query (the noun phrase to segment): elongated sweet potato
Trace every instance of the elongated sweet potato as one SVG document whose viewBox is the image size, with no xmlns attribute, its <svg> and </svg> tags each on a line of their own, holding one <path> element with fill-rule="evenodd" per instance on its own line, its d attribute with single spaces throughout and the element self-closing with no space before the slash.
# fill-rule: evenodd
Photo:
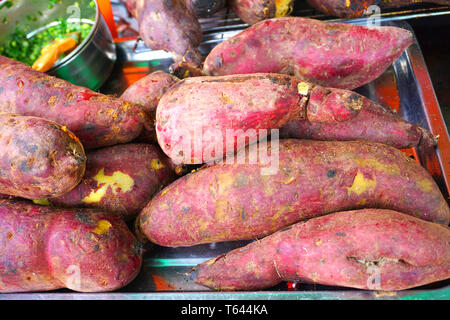
<svg viewBox="0 0 450 320">
<path fill-rule="evenodd" d="M 50 203 L 61 207 L 90 207 L 120 214 L 127 220 L 134 219 L 150 200 L 155 193 L 174 180 L 176 176 L 172 169 L 167 157 L 155 145 L 145 144 L 125 144 L 104 148 L 89 152 L 87 156 L 86 172 L 80 184 L 69 192 L 61 196 L 50 199 Z"/>
<path fill-rule="evenodd" d="M 59 196 L 69 191 L 79 183 L 85 171 L 86 159 L 84 149 L 77 137 L 65 128 L 55 122 L 36 117 L 22 116 L 14 114 L 0 113 L 0 193 L 31 199 Z"/>
<path fill-rule="evenodd" d="M 293 0 L 228 0 L 228 4 L 231 9 L 235 12 L 238 17 L 246 23 L 251 25 L 263 20 L 269 19 L 277 17 L 283 17 L 288 15 L 292 12 L 293 8 L 294 2 Z"/>
<path fill-rule="evenodd" d="M 185 0 L 126 0 L 130 2 L 127 6 L 138 22 L 140 35 L 144 42 L 150 49 L 157 50 L 163 50 L 171 53 L 175 62 L 173 68 L 175 72 L 179 65 L 186 67 L 198 68 L 201 65 L 203 58 L 197 47 L 199 46 L 202 38 L 202 34 L 201 27 L 196 16 L 186 5 Z"/>
<path fill-rule="evenodd" d="M 358 141 L 341 142 L 286 139 L 279 141 L 279 147 L 270 153 L 270 159 L 251 162 L 250 154 L 244 162 L 236 164 L 215 164 L 181 177 L 157 194 L 140 214 L 140 230 L 154 243 L 165 246 L 186 246 L 221 241 L 253 239 L 267 235 L 298 221 L 333 212 L 361 208 L 384 208 L 396 210 L 422 219 L 447 225 L 450 220 L 450 213 L 448 205 L 430 174 L 416 162 L 397 149 L 383 144 Z M 265 171 L 269 166 L 276 170 Z"/>
<path fill-rule="evenodd" d="M 339 23 L 324 22 L 312 19 L 297 17 L 284 17 L 271 19 L 259 22 L 213 48 L 205 60 L 203 70 L 206 75 L 246 74 L 250 73 L 267 72 L 291 74 L 303 79 L 323 86 L 347 89 L 352 89 L 372 81 L 384 72 L 402 53 L 413 41 L 413 35 L 407 30 L 395 27 L 370 27 Z"/>
<path fill-rule="evenodd" d="M 291 227 L 248 245 L 207 261 L 197 266 L 193 275 L 198 283 L 219 290 L 256 290 L 270 287 L 282 281 L 307 281 L 321 284 L 342 286 L 373 290 L 392 291 L 406 289 L 450 278 L 450 231 L 448 227 L 428 222 L 391 210 L 364 209 L 359 210 L 335 213 L 296 224 Z"/>
<path fill-rule="evenodd" d="M 143 127 L 148 121 L 146 116 L 139 106 L 130 103 L 113 97 L 104 95 L 82 87 L 77 86 L 65 81 L 35 70 L 19 62 L 0 56 L 0 112 L 15 113 L 24 115 L 40 117 L 51 120 L 65 126 L 78 137 L 86 149 L 123 143 L 130 141 L 139 135 Z"/>
<path fill-rule="evenodd" d="M 353 98 L 360 101 L 361 107 L 359 111 L 354 117 L 341 121 L 312 121 L 305 119 L 294 121 L 289 123 L 280 129 L 280 138 L 287 138 L 308 139 L 319 140 L 339 140 L 343 141 L 354 140 L 363 140 L 384 143 L 399 148 L 407 148 L 419 146 L 425 150 L 429 150 L 435 147 L 436 141 L 435 137 L 427 130 L 402 119 L 392 111 L 360 95 L 354 94 Z M 309 103 L 308 113 L 320 109 L 321 105 L 313 106 Z M 312 119 L 312 115 L 308 114 L 307 118 Z M 324 94 L 327 94 L 326 88 Z"/>
<path fill-rule="evenodd" d="M 247 144 L 265 136 L 263 129 L 280 128 L 295 120 L 294 128 L 307 120 L 315 130 L 311 130 L 311 138 L 318 137 L 325 140 L 340 138 L 344 140 L 357 139 L 381 142 L 402 148 L 423 144 L 432 147 L 435 143 L 431 133 L 402 119 L 366 98 L 352 91 L 341 89 L 326 88 L 306 82 L 292 76 L 276 74 L 263 74 L 259 74 L 206 77 L 198 77 L 185 79 L 172 86 L 161 99 L 158 105 L 156 116 L 156 130 L 159 143 L 165 153 L 177 163 L 193 164 L 213 161 L 242 148 Z"/>
<path fill-rule="evenodd" d="M 326 14 L 344 18 L 355 18 L 374 13 L 369 6 L 375 5 L 381 8 L 389 8 L 400 7 L 414 4 L 423 3 L 450 4 L 450 0 L 308 0 L 309 4 L 316 9 Z"/>
<path fill-rule="evenodd" d="M 85 209 L 57 209 L 33 204 L 27 201 L 0 200 L 0 292 L 14 292 L 43 291 L 66 288 L 82 292 L 96 292 L 116 290 L 128 284 L 139 272 L 142 260 L 141 245 L 118 215 Z"/>
</svg>

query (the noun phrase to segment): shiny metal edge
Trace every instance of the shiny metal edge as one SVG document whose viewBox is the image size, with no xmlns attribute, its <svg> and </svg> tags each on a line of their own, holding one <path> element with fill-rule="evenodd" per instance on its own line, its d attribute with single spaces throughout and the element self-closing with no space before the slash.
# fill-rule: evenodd
<svg viewBox="0 0 450 320">
<path fill-rule="evenodd" d="M 361 290 L 339 291 L 289 291 L 283 292 L 275 291 L 253 292 L 154 292 L 144 293 L 140 292 L 120 293 L 115 292 L 107 293 L 18 293 L 4 294 L 0 295 L 0 300 L 370 300 L 390 300 L 394 299 L 409 300 L 446 300 L 450 299 L 450 286 L 445 288 L 436 290 L 409 290 L 397 292 L 378 292 Z"/>
</svg>

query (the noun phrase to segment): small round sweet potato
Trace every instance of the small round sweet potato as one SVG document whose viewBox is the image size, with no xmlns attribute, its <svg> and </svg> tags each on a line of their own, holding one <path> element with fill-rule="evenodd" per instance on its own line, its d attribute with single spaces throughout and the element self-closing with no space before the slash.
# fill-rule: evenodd
<svg viewBox="0 0 450 320">
<path fill-rule="evenodd" d="M 31 199 L 35 199 L 47 197 L 55 197 L 68 192 L 79 183 L 85 171 L 86 157 L 83 147 L 78 138 L 64 127 L 54 122 L 40 118 L 13 114 L 0 113 L 0 193 Z"/>
</svg>

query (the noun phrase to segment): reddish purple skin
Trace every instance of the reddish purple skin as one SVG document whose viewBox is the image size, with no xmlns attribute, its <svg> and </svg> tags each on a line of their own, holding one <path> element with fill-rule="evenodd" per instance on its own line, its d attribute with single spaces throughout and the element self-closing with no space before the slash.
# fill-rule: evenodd
<svg viewBox="0 0 450 320">
<path fill-rule="evenodd" d="M 79 183 L 85 171 L 86 157 L 83 147 L 77 137 L 63 128 L 57 123 L 40 118 L 13 114 L 0 113 L 0 193 L 30 199 L 37 199 L 47 197 L 54 197 L 68 192 Z"/>
<path fill-rule="evenodd" d="M 158 70 L 147 75 L 134 83 L 124 91 L 120 98 L 127 101 L 143 106 L 143 110 L 150 115 L 154 115 L 159 101 L 165 92 L 174 84 L 179 80 L 171 74 Z"/>
<path fill-rule="evenodd" d="M 202 61 L 202 56 L 197 48 L 200 44 L 202 37 L 201 27 L 194 13 L 187 9 L 185 2 L 182 0 L 136 0 L 134 12 L 135 16 L 138 21 L 140 35 L 147 46 L 153 50 L 164 50 L 171 53 L 176 63 L 181 62 L 183 57 L 185 62 L 189 62 L 195 65 L 200 65 Z M 133 8 L 133 4 L 129 3 L 129 8 Z"/>
<path fill-rule="evenodd" d="M 292 227 L 198 265 L 195 269 L 195 282 L 217 290 L 258 290 L 271 287 L 282 281 L 298 281 L 382 291 L 394 291 L 407 289 L 450 278 L 450 231 L 448 227 L 428 222 L 391 210 L 364 209 L 354 211 L 338 212 L 293 225 Z M 379 283 L 373 278 L 376 272 L 379 276 Z"/>
<path fill-rule="evenodd" d="M 186 246 L 223 241 L 256 239 L 299 221 L 338 211 L 362 208 L 383 208 L 395 210 L 426 220 L 446 225 L 450 222 L 450 213 L 448 205 L 430 174 L 416 162 L 397 149 L 383 144 L 360 141 L 341 142 L 286 139 L 279 142 L 279 169 L 275 174 L 263 175 L 261 168 L 268 164 L 217 164 L 208 166 L 180 178 L 161 191 L 140 213 L 140 229 L 150 241 L 163 246 Z M 356 183 L 362 180 L 366 181 L 366 187 Z"/>
<path fill-rule="evenodd" d="M 175 162 L 189 164 L 209 162 L 221 158 L 226 154 L 240 149 L 246 145 L 245 140 L 237 141 L 239 135 L 245 132 L 251 142 L 264 135 L 256 129 L 284 128 L 280 133 L 285 137 L 312 138 L 322 140 L 354 140 L 359 139 L 385 143 L 401 148 L 422 145 L 433 148 L 435 144 L 432 134 L 424 129 L 403 120 L 380 105 L 350 90 L 321 87 L 288 75 L 259 73 L 248 75 L 238 75 L 207 77 L 197 77 L 183 80 L 174 85 L 164 95 L 159 102 L 156 117 L 156 130 L 159 143 L 165 153 Z M 311 130 L 301 130 L 301 126 L 306 123 L 310 125 Z M 231 129 L 236 131 L 231 137 L 228 133 Z M 199 140 L 203 133 L 203 140 Z"/>
<path fill-rule="evenodd" d="M 125 4 L 127 9 L 131 15 L 136 16 L 136 2 L 138 1 L 134 0 L 126 0 Z"/>
<path fill-rule="evenodd" d="M 249 141 L 253 141 L 262 136 L 257 130 L 262 129 L 278 128 L 291 121 L 305 117 L 305 107 L 303 97 L 297 90 L 298 79 L 286 75 L 270 74 L 255 74 L 251 75 L 237 75 L 218 77 L 197 77 L 185 79 L 174 85 L 161 99 L 158 105 L 156 116 L 156 128 L 159 145 L 168 156 L 177 163 L 193 164 L 208 162 L 226 155 L 227 142 L 235 141 L 230 150 L 238 150 L 246 145 L 246 141 L 237 141 L 238 131 L 233 132 L 232 139 L 227 139 L 227 130 L 240 130 L 248 133 Z M 203 134 L 200 148 L 202 153 L 195 154 L 195 149 L 188 150 L 184 147 L 186 140 L 189 146 L 198 138 Z M 209 136 L 207 132 L 220 131 L 221 135 L 215 135 Z M 217 151 L 212 147 L 217 146 Z"/>
<path fill-rule="evenodd" d="M 147 114 L 151 121 L 155 121 L 156 110 L 158 103 L 162 96 L 178 79 L 170 74 L 162 71 L 155 71 L 137 81 L 124 91 L 120 98 L 135 104 L 139 104 Z M 149 129 L 145 128 L 138 138 L 139 141 L 152 143 L 156 143 L 157 141 L 156 133 L 154 127 L 154 123 Z"/>
<path fill-rule="evenodd" d="M 80 139 L 86 149 L 94 148 L 128 142 L 137 137 L 148 120 L 138 106 L 111 96 L 104 95 L 82 87 L 77 86 L 65 81 L 35 70 L 19 62 L 0 56 L 0 112 L 14 113 L 45 118 L 66 126 Z"/>
<path fill-rule="evenodd" d="M 61 207 L 89 207 L 120 214 L 126 220 L 134 219 L 137 215 L 151 199 L 153 195 L 175 179 L 176 175 L 172 168 L 172 164 L 159 148 L 153 145 L 145 144 L 125 144 L 104 148 L 89 152 L 87 156 L 86 172 L 80 184 L 69 192 L 59 197 L 50 199 L 51 204 Z M 103 187 L 103 183 L 99 184 L 94 178 L 103 168 L 105 176 L 112 176 L 114 172 L 119 171 L 130 176 L 133 180 L 134 184 L 131 190 L 126 192 L 120 189 L 116 189 L 115 195 L 110 185 L 105 194 L 99 202 L 89 203 L 84 202 L 83 199 L 99 189 Z"/>
<path fill-rule="evenodd" d="M 314 103 L 312 94 L 308 104 L 308 110 L 307 119 L 298 120 L 289 123 L 280 129 L 280 137 L 285 138 L 310 139 L 317 140 L 339 140 L 343 141 L 356 140 L 363 140 L 384 143 L 399 148 L 408 148 L 420 145 L 432 148 L 436 145 L 432 134 L 428 131 L 416 125 L 402 119 L 391 111 L 358 94 L 354 93 L 351 98 L 358 106 L 359 110 L 355 111 L 353 115 L 338 113 L 342 108 L 337 112 L 332 115 L 328 114 L 336 104 L 332 101 L 328 104 L 323 104 L 324 100 L 319 100 L 319 103 Z M 324 121 L 325 116 L 336 119 L 338 121 Z M 327 113 L 324 117 L 321 113 Z M 328 100 L 331 96 L 329 93 Z"/>
<path fill-rule="evenodd" d="M 124 286 L 134 279 L 139 271 L 142 261 L 140 245 L 119 216 L 107 213 L 88 210 L 57 209 L 33 204 L 26 201 L 0 200 L 0 292 L 24 292 L 53 290 L 66 287 L 80 292 L 99 292 L 116 290 Z M 95 231 L 100 220 L 108 221 L 111 227 L 103 232 Z M 80 282 L 74 281 L 73 275 L 78 266 L 80 274 Z"/>
<path fill-rule="evenodd" d="M 252 25 L 260 21 L 276 17 L 275 16 L 276 10 L 276 5 L 275 0 L 228 0 L 228 5 L 239 18 L 247 24 Z"/>
<path fill-rule="evenodd" d="M 361 86 L 373 80 L 383 73 L 402 53 L 413 41 L 413 36 L 411 32 L 397 27 L 382 27 L 372 28 L 342 23 L 334 23 L 299 17 L 284 17 L 262 21 L 250 27 L 231 38 L 222 42 L 213 49 L 205 59 L 203 70 L 206 75 L 221 75 L 257 73 L 261 72 L 290 74 L 305 80 L 327 87 L 351 89 Z"/>
<path fill-rule="evenodd" d="M 346 0 L 308 0 L 309 4 L 316 9 L 329 15 L 344 18 L 355 18 L 369 15 L 375 12 L 368 10 L 367 14 L 366 11 L 371 5 L 376 5 L 382 8 L 389 8 L 405 6 L 421 3 L 432 3 L 448 5 L 450 0 L 350 0 L 350 6 L 348 6 Z"/>
</svg>

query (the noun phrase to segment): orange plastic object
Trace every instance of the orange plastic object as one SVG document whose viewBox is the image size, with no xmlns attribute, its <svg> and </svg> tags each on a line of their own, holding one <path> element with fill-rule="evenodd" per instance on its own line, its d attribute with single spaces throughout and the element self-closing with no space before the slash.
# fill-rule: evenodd
<svg viewBox="0 0 450 320">
<path fill-rule="evenodd" d="M 117 38 L 118 36 L 116 25 L 114 19 L 112 8 L 110 0 L 97 0 L 97 3 L 100 11 L 110 31 L 113 38 Z"/>
</svg>

